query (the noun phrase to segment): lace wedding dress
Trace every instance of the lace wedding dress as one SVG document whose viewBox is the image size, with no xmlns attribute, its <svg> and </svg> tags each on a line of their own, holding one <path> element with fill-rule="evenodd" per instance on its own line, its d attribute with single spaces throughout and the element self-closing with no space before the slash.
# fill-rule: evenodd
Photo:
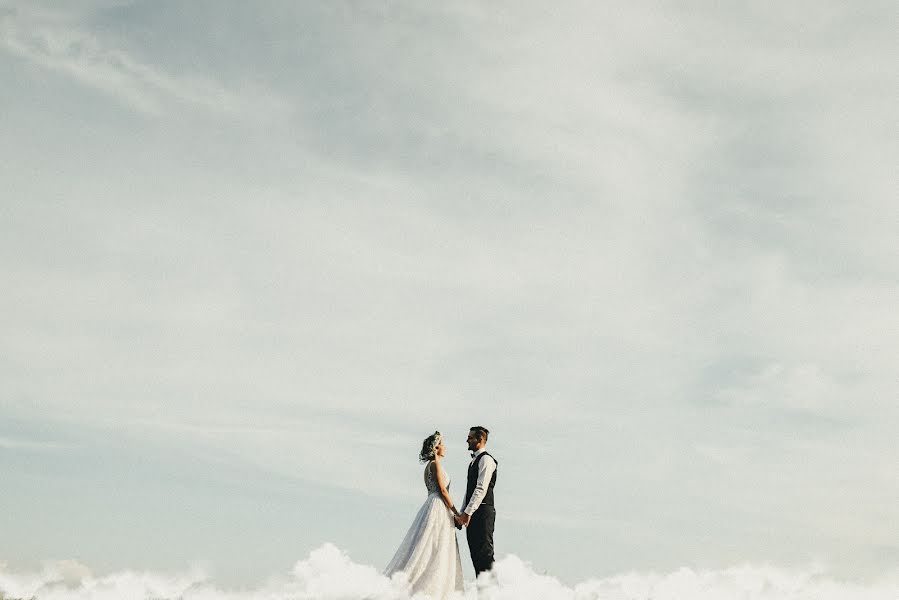
<svg viewBox="0 0 899 600">
<path fill-rule="evenodd" d="M 426 468 L 425 483 L 428 495 L 395 555 L 384 572 L 389 576 L 401 571 L 407 575 L 412 594 L 425 594 L 437 599 L 443 600 L 455 591 L 463 592 L 463 577 L 458 542 L 452 513 L 444 504 L 433 468 Z M 443 470 L 444 479 L 449 487 L 449 479 Z"/>
</svg>

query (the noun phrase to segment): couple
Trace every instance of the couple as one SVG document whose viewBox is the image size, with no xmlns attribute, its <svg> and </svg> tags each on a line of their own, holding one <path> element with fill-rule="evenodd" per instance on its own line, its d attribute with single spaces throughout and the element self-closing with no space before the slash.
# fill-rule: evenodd
<svg viewBox="0 0 899 600">
<path fill-rule="evenodd" d="M 466 527 L 466 535 L 474 568 L 477 574 L 491 569 L 494 561 L 493 536 L 495 520 L 494 491 L 497 475 L 497 462 L 485 449 L 489 432 L 485 427 L 475 426 L 470 429 L 466 442 L 473 457 L 468 469 L 465 503 L 461 514 L 455 507 L 449 492 L 450 481 L 441 463 L 446 451 L 442 435 L 437 432 L 425 439 L 419 459 L 427 463 L 423 478 L 429 495 L 385 572 L 389 576 L 397 572 L 404 572 L 408 578 L 412 594 L 425 594 L 442 600 L 455 591 L 463 591 L 462 569 L 458 544 L 454 528 Z"/>
</svg>

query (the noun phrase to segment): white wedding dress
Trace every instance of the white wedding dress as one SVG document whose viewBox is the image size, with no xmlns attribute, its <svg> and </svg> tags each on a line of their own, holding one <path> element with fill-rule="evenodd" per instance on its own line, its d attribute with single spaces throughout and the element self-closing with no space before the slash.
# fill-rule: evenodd
<svg viewBox="0 0 899 600">
<path fill-rule="evenodd" d="M 445 505 L 432 469 L 426 468 L 425 483 L 428 495 L 395 555 L 384 572 L 389 576 L 399 572 L 405 572 L 411 587 L 412 594 L 423 594 L 442 600 L 455 591 L 463 592 L 463 574 L 453 514 Z M 444 479 L 449 487 L 449 479 L 443 470 Z"/>
</svg>

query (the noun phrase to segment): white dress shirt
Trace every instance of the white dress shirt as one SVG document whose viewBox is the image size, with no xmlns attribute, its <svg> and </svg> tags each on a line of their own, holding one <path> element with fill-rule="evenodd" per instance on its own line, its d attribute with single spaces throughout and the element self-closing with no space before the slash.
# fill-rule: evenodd
<svg viewBox="0 0 899 600">
<path fill-rule="evenodd" d="M 486 495 L 490 483 L 497 466 L 496 461 L 489 455 L 480 460 L 478 467 L 478 475 L 476 485 L 468 504 L 463 512 L 470 516 L 477 510 Z M 476 452 L 472 459 L 473 463 L 483 453 L 487 450 L 483 448 Z"/>
</svg>

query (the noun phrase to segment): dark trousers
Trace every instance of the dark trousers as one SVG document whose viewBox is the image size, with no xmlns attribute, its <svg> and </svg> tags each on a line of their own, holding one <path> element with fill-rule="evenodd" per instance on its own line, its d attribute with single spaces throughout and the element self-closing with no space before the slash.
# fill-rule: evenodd
<svg viewBox="0 0 899 600">
<path fill-rule="evenodd" d="M 473 513 L 466 529 L 466 535 L 474 569 L 477 575 L 492 568 L 494 561 L 494 544 L 493 539 L 496 513 L 494 506 L 482 505 Z"/>
</svg>

